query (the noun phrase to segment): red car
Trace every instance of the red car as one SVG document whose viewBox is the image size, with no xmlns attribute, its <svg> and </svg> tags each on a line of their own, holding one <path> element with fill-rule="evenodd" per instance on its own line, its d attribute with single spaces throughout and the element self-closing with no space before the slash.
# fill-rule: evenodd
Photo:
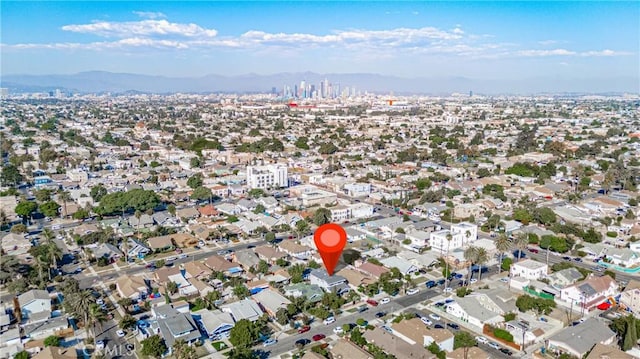
<svg viewBox="0 0 640 359">
<path fill-rule="evenodd" d="M 534 253 L 539 253 L 539 250 L 535 248 L 529 248 L 529 250 L 528 248 L 529 252 Z"/>
<path fill-rule="evenodd" d="M 323 334 L 317 334 L 312 337 L 313 341 L 319 341 L 325 338 L 326 336 Z"/>
<path fill-rule="evenodd" d="M 298 329 L 298 333 L 303 333 L 307 332 L 311 329 L 310 326 L 304 326 Z"/>
<path fill-rule="evenodd" d="M 378 304 L 378 302 L 372 299 L 368 299 L 366 302 L 372 306 L 377 306 Z"/>
</svg>

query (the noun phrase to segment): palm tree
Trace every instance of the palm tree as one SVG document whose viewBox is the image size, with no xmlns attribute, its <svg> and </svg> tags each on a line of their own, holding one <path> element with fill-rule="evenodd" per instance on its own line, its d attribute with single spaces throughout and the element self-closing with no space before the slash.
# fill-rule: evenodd
<svg viewBox="0 0 640 359">
<path fill-rule="evenodd" d="M 46 248 L 46 252 L 51 262 L 50 265 L 49 276 L 49 280 L 53 279 L 51 274 L 52 272 L 51 268 L 52 266 L 54 270 L 56 270 L 58 266 L 57 261 L 62 258 L 62 252 L 58 246 L 55 243 L 51 242 L 47 244 Z"/>
<path fill-rule="evenodd" d="M 71 200 L 70 199 L 70 194 L 67 192 L 63 190 L 59 190 L 57 196 L 58 194 L 58 199 L 63 202 L 64 216 L 65 217 L 69 216 L 68 215 L 67 208 L 67 201 Z"/>
<path fill-rule="evenodd" d="M 174 342 L 174 343 L 172 347 L 172 353 L 175 357 L 177 359 L 182 359 L 184 351 L 184 350 L 187 346 L 187 344 L 184 340 L 180 339 L 179 339 Z"/>
<path fill-rule="evenodd" d="M 453 236 L 451 232 L 450 232 L 446 234 L 447 245 L 447 249 L 445 258 L 445 262 L 446 270 L 445 269 L 446 274 L 449 274 L 449 272 L 448 265 L 449 267 L 448 260 L 448 255 L 450 243 L 452 240 Z M 445 288 L 448 287 L 449 275 L 447 275 L 447 278 L 445 278 Z"/>
<path fill-rule="evenodd" d="M 466 282 L 468 286 L 471 273 L 471 268 L 472 264 L 476 262 L 477 254 L 479 248 L 473 246 L 469 246 L 464 252 L 464 257 L 468 264 L 467 278 Z"/>
<path fill-rule="evenodd" d="M 479 247 L 481 248 L 477 248 L 475 255 L 475 261 L 478 266 L 478 275 L 479 275 L 478 279 L 480 282 L 481 278 L 481 273 L 482 265 L 486 263 L 487 262 L 489 258 L 487 252 L 485 248 Z"/>
<path fill-rule="evenodd" d="M 215 302 L 219 300 L 221 296 L 219 292 L 214 290 L 209 292 L 205 295 L 204 299 L 207 304 L 208 309 L 213 309 L 217 306 L 215 306 Z"/>
<path fill-rule="evenodd" d="M 517 263 L 519 261 L 523 251 L 527 246 L 529 242 L 528 241 L 528 235 L 523 232 L 518 234 L 515 238 L 513 243 L 514 247 L 518 249 L 518 254 L 516 260 Z"/>
<path fill-rule="evenodd" d="M 495 240 L 495 245 L 497 250 L 498 250 L 500 257 L 498 268 L 499 270 L 499 274 L 501 271 L 501 266 L 504 253 L 505 252 L 509 251 L 512 246 L 512 244 L 508 237 L 503 233 L 501 233 Z"/>
<path fill-rule="evenodd" d="M 92 329 L 93 337 L 94 344 L 96 341 L 97 334 L 96 330 L 96 326 L 102 327 L 101 324 L 107 320 L 106 313 L 96 304 L 94 303 L 90 305 L 89 310 L 87 314 L 88 321 Z"/>
<path fill-rule="evenodd" d="M 70 306 L 71 304 L 71 309 L 75 316 L 83 318 L 84 322 L 85 330 L 88 330 L 89 317 L 89 313 L 90 307 L 94 304 L 96 300 L 90 290 L 84 290 L 74 294 L 69 300 Z"/>
<path fill-rule="evenodd" d="M 8 217 L 4 210 L 0 210 L 0 230 L 5 227 L 8 223 Z"/>
</svg>

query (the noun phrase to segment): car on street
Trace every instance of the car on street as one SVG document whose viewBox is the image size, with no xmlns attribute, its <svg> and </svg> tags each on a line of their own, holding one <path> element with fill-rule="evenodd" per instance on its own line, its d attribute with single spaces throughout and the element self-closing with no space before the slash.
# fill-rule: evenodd
<svg viewBox="0 0 640 359">
<path fill-rule="evenodd" d="M 125 336 L 125 332 L 122 330 L 118 330 L 116 333 L 118 337 L 123 337 Z"/>
<path fill-rule="evenodd" d="M 301 334 L 309 331 L 312 328 L 309 326 L 304 326 L 298 329 L 298 333 Z"/>
<path fill-rule="evenodd" d="M 476 283 L 478 280 L 475 278 L 471 278 L 469 281 L 471 284 Z"/>
<path fill-rule="evenodd" d="M 362 305 L 357 308 L 359 313 L 361 313 L 367 311 L 369 309 L 367 305 L 365 304 Z"/>
<path fill-rule="evenodd" d="M 377 318 L 381 318 L 385 316 L 386 314 L 386 312 L 377 312 L 376 315 Z"/>
<path fill-rule="evenodd" d="M 277 340 L 272 338 L 268 339 L 263 342 L 263 347 L 267 347 L 273 345 L 277 343 Z"/>
<path fill-rule="evenodd" d="M 424 324 L 429 326 L 433 325 L 433 322 L 427 318 L 425 317 L 421 317 L 420 319 Z"/>
<path fill-rule="evenodd" d="M 566 261 L 570 261 L 571 259 L 571 257 L 567 256 L 563 256 L 562 259 Z"/>
<path fill-rule="evenodd" d="M 508 277 L 504 277 L 500 279 L 501 282 L 506 283 L 510 280 L 509 279 Z"/>
<path fill-rule="evenodd" d="M 417 288 L 412 288 L 408 290 L 407 290 L 406 294 L 409 295 L 413 295 L 418 293 L 419 291 L 419 289 Z"/>
<path fill-rule="evenodd" d="M 493 342 L 489 342 L 487 345 L 492 348 L 498 350 L 500 349 L 500 345 L 498 343 L 491 341 Z"/>
<path fill-rule="evenodd" d="M 528 248 L 528 251 L 532 253 L 539 253 L 539 250 L 535 248 Z"/>
<path fill-rule="evenodd" d="M 443 285 L 447 282 L 446 281 L 445 279 L 442 279 L 438 280 L 437 284 L 439 285 Z"/>
<path fill-rule="evenodd" d="M 547 322 L 549 321 L 545 318 L 544 317 L 540 317 L 539 320 L 542 322 Z"/>
<path fill-rule="evenodd" d="M 501 350 L 499 351 L 506 355 L 511 356 L 513 355 L 513 352 L 510 350 L 506 348 L 502 348 L 498 350 Z"/>
<path fill-rule="evenodd" d="M 188 255 L 186 254 L 180 254 L 178 257 L 178 259 L 183 259 L 188 257 Z"/>
<path fill-rule="evenodd" d="M 574 261 L 578 262 L 582 262 L 582 258 L 578 257 L 576 257 L 575 256 Z"/>
<path fill-rule="evenodd" d="M 378 306 L 379 303 L 375 300 L 371 299 L 369 299 L 366 301 L 369 305 L 374 306 Z"/>
<path fill-rule="evenodd" d="M 448 327 L 455 330 L 459 330 L 460 328 L 458 324 L 452 323 L 447 323 L 447 327 Z"/>
<path fill-rule="evenodd" d="M 326 318 L 323 323 L 326 325 L 328 325 L 334 323 L 336 321 L 335 318 L 336 317 L 331 316 L 327 318 Z"/>
<path fill-rule="evenodd" d="M 440 324 L 435 324 L 434 327 L 436 329 L 444 329 L 444 326 Z"/>
<path fill-rule="evenodd" d="M 386 297 L 382 299 L 381 299 L 379 303 L 380 304 L 386 304 L 390 302 L 390 298 Z"/>
<path fill-rule="evenodd" d="M 475 339 L 477 343 L 482 344 L 488 344 L 488 339 L 482 336 L 476 336 Z"/>
<path fill-rule="evenodd" d="M 428 288 L 432 288 L 438 285 L 437 284 L 435 281 L 431 280 L 425 283 L 425 286 Z"/>
<path fill-rule="evenodd" d="M 454 290 L 450 287 L 446 287 L 445 289 L 444 287 L 444 293 L 450 293 Z"/>
<path fill-rule="evenodd" d="M 232 253 L 231 252 L 230 250 L 221 250 L 217 251 L 217 254 L 221 256 L 228 254 Z"/>
<path fill-rule="evenodd" d="M 325 338 L 327 336 L 323 334 L 317 334 L 312 337 L 313 341 L 319 341 Z"/>
<path fill-rule="evenodd" d="M 343 328 L 340 326 L 333 328 L 333 333 L 338 334 L 340 334 L 344 332 Z"/>
<path fill-rule="evenodd" d="M 309 339 L 302 338 L 304 339 L 300 339 L 295 342 L 295 346 L 300 346 L 302 347 L 311 342 Z"/>
<path fill-rule="evenodd" d="M 430 318 L 436 321 L 438 321 L 442 318 L 440 316 L 434 313 L 430 313 L 432 314 L 429 314 L 429 318 Z"/>
<path fill-rule="evenodd" d="M 450 298 L 449 298 L 447 299 L 446 299 L 444 303 L 447 304 L 455 302 L 455 300 Z"/>
</svg>

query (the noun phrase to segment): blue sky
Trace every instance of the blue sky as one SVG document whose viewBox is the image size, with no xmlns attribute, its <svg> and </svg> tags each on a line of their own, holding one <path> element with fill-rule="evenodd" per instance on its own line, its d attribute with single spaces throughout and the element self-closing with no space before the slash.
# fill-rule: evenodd
<svg viewBox="0 0 640 359">
<path fill-rule="evenodd" d="M 269 74 L 281 72 L 313 71 L 323 73 L 366 72 L 411 77 L 460 76 L 481 79 L 513 79 L 547 76 L 582 78 L 639 77 L 640 7 L 637 2 L 532 2 L 447 2 L 265 2 L 154 2 L 146 1 L 32 2 L 3 0 L 0 4 L 1 17 L 2 74 L 62 74 L 96 70 L 177 76 L 198 76 L 206 74 Z"/>
</svg>

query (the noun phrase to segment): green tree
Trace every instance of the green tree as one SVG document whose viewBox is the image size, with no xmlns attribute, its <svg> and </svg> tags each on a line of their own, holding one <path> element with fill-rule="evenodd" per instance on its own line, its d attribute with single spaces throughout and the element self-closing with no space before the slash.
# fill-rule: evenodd
<svg viewBox="0 0 640 359">
<path fill-rule="evenodd" d="M 206 187 L 200 186 L 196 188 L 195 188 L 192 193 L 191 195 L 191 199 L 198 200 L 202 200 L 211 199 L 213 195 L 211 189 L 210 189 Z"/>
<path fill-rule="evenodd" d="M 24 221 L 25 220 L 29 220 L 33 214 L 37 209 L 37 203 L 29 201 L 22 201 L 15 207 L 14 211 L 17 215 L 22 217 Z"/>
<path fill-rule="evenodd" d="M 136 328 L 137 319 L 130 315 L 126 315 L 120 320 L 119 325 L 119 327 L 124 330 Z"/>
<path fill-rule="evenodd" d="M 367 344 L 366 340 L 362 334 L 362 333 L 359 328 L 355 328 L 351 330 L 350 335 L 350 340 L 355 344 L 362 347 L 363 346 Z"/>
<path fill-rule="evenodd" d="M 173 216 L 175 216 L 176 212 L 176 209 L 175 205 L 171 204 L 167 206 L 167 211 Z"/>
<path fill-rule="evenodd" d="M 460 331 L 455 334 L 454 339 L 454 349 L 463 348 L 464 359 L 468 359 L 468 354 L 469 348 L 474 347 L 476 344 L 475 338 L 469 333 L 465 331 Z"/>
<path fill-rule="evenodd" d="M 291 277 L 291 282 L 294 283 L 299 283 L 303 281 L 303 276 L 305 268 L 302 264 L 295 264 L 288 269 L 288 271 Z"/>
<path fill-rule="evenodd" d="M 26 225 L 22 224 L 16 224 L 11 227 L 10 232 L 15 233 L 27 233 L 28 231 L 28 229 Z"/>
<path fill-rule="evenodd" d="M 42 189 L 34 192 L 35 197 L 38 202 L 46 202 L 51 200 L 51 197 L 52 191 L 47 189 Z"/>
<path fill-rule="evenodd" d="M 0 179 L 2 186 L 15 186 L 23 181 L 23 177 L 17 167 L 12 164 L 8 164 L 3 166 L 0 175 Z"/>
<path fill-rule="evenodd" d="M 255 210 L 254 208 L 253 213 L 257 214 L 261 214 L 265 212 L 266 209 L 265 209 L 264 205 L 261 204 L 257 204 Z"/>
<path fill-rule="evenodd" d="M 260 260 L 257 266 L 257 271 L 260 273 L 265 274 L 269 272 L 269 265 L 266 261 L 262 260 Z"/>
<path fill-rule="evenodd" d="M 244 348 L 248 348 L 258 339 L 259 335 L 259 331 L 253 323 L 246 319 L 242 319 L 235 323 L 235 326 L 231 329 L 230 334 L 229 340 L 235 347 Z"/>
<path fill-rule="evenodd" d="M 59 337 L 54 335 L 52 335 L 45 338 L 44 343 L 45 347 L 51 346 L 55 347 L 59 347 L 61 341 Z"/>
<path fill-rule="evenodd" d="M 510 257 L 506 257 L 502 259 L 501 266 L 500 265 L 501 270 L 508 271 L 510 271 L 510 268 L 513 262 L 513 261 Z"/>
<path fill-rule="evenodd" d="M 246 286 L 242 285 L 238 285 L 233 288 L 233 293 L 238 299 L 242 299 L 246 298 L 250 295 L 250 291 L 249 290 Z"/>
<path fill-rule="evenodd" d="M 60 207 L 61 206 L 57 203 L 53 201 L 48 201 L 48 202 L 41 204 L 39 207 L 42 214 L 48 217 L 55 217 L 59 215 L 58 211 Z"/>
<path fill-rule="evenodd" d="M 197 168 L 201 167 L 202 164 L 200 158 L 198 157 L 192 157 L 190 160 L 190 167 L 193 168 Z"/>
<path fill-rule="evenodd" d="M 258 188 L 254 188 L 254 189 L 249 190 L 248 195 L 253 198 L 259 198 L 265 196 L 265 194 L 264 190 Z"/>
<path fill-rule="evenodd" d="M 90 195 L 95 202 L 100 202 L 101 199 L 106 195 L 107 195 L 107 189 L 101 184 L 100 184 L 91 188 Z"/>
<path fill-rule="evenodd" d="M 20 351 L 14 355 L 13 359 L 29 359 L 29 353 L 25 351 Z"/>
<path fill-rule="evenodd" d="M 495 240 L 494 242 L 500 256 L 500 263 L 504 263 L 502 259 L 505 252 L 508 252 L 511 248 L 512 244 L 508 237 L 503 233 L 501 233 Z M 503 268 L 501 265 L 499 268 L 499 273 Z"/>
<path fill-rule="evenodd" d="M 638 339 L 637 328 L 637 320 L 633 316 L 629 315 L 627 318 L 626 329 L 623 341 L 622 350 L 627 351 L 634 347 L 636 344 Z"/>
<path fill-rule="evenodd" d="M 309 229 L 309 225 L 307 221 L 303 219 L 298 221 L 297 221 L 295 225 L 296 227 L 296 231 L 298 234 L 298 235 L 306 233 Z"/>
<path fill-rule="evenodd" d="M 520 233 L 514 238 L 513 242 L 513 246 L 519 251 L 518 255 L 516 259 L 516 262 L 518 262 L 522 256 L 521 254 L 527 246 L 529 243 L 528 235 L 525 233 Z"/>
<path fill-rule="evenodd" d="M 264 240 L 271 244 L 272 244 L 276 241 L 276 237 L 275 233 L 271 232 L 267 232 L 265 235 Z"/>
<path fill-rule="evenodd" d="M 187 185 L 193 189 L 195 189 L 202 186 L 203 184 L 203 182 L 202 175 L 198 174 L 196 174 L 192 176 L 187 180 Z"/>
<path fill-rule="evenodd" d="M 331 213 L 329 209 L 323 207 L 318 209 L 314 212 L 313 219 L 314 224 L 318 226 L 331 222 Z"/>
<path fill-rule="evenodd" d="M 142 346 L 141 353 L 144 355 L 156 358 L 161 358 L 168 349 L 163 338 L 158 335 L 154 335 L 150 337 L 141 341 Z"/>
</svg>

